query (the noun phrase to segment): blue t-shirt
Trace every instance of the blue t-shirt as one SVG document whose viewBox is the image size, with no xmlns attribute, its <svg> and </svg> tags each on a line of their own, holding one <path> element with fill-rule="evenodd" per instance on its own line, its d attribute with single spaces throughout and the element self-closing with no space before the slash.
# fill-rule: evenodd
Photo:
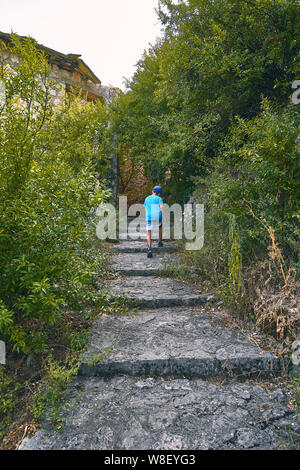
<svg viewBox="0 0 300 470">
<path fill-rule="evenodd" d="M 147 221 L 156 220 L 161 220 L 162 218 L 162 213 L 159 206 L 159 205 L 164 203 L 161 197 L 156 195 L 149 195 L 145 200 L 144 205 L 146 208 L 146 217 Z"/>
</svg>

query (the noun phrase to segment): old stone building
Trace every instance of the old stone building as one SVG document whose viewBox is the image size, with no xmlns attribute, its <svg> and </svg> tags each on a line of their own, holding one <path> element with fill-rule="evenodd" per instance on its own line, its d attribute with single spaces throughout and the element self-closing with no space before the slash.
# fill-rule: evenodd
<svg viewBox="0 0 300 470">
<path fill-rule="evenodd" d="M 57 90 L 51 90 L 53 105 L 57 106 L 66 95 L 72 91 L 80 94 L 84 102 L 101 100 L 109 104 L 119 93 L 119 89 L 112 87 L 102 85 L 101 81 L 81 58 L 81 54 L 64 54 L 49 48 L 43 45 L 37 44 L 38 49 L 42 50 L 45 54 L 50 67 L 50 79 L 54 80 L 58 85 Z M 12 55 L 8 48 L 11 42 L 11 34 L 0 32 L 0 63 L 8 65 L 13 69 L 18 61 L 18 57 Z M 106 177 L 106 178 L 112 190 L 113 196 L 112 198 L 115 203 L 118 191 L 118 159 L 117 152 L 113 152 L 111 156 L 111 168 Z M 5 89 L 1 86 L 3 85 L 0 80 L 0 103 L 5 100 Z M 24 38 L 24 36 L 19 37 Z"/>
<path fill-rule="evenodd" d="M 62 88 L 64 92 L 69 93 L 71 90 L 79 92 L 84 99 L 88 101 L 94 101 L 100 99 L 104 99 L 109 103 L 118 92 L 118 89 L 102 85 L 101 81 L 81 58 L 81 54 L 64 54 L 49 48 L 43 45 L 37 44 L 37 47 L 45 53 L 51 70 L 50 78 L 56 81 Z M 5 46 L 9 46 L 11 39 L 11 35 L 0 31 L 0 40 L 4 46 L 1 49 L 1 60 L 6 63 L 12 66 L 17 62 L 17 57 L 12 56 Z M 54 104 L 58 104 L 61 98 L 61 92 L 58 92 L 56 98 L 54 95 Z"/>
</svg>

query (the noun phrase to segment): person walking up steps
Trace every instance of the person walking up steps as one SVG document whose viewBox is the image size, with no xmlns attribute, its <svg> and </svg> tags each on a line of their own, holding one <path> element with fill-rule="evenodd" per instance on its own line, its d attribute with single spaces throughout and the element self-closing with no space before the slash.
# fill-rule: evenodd
<svg viewBox="0 0 300 470">
<path fill-rule="evenodd" d="M 163 247 L 162 238 L 162 216 L 164 211 L 163 207 L 162 192 L 162 186 L 155 186 L 153 189 L 152 194 L 145 199 L 144 205 L 146 208 L 146 215 L 147 237 L 147 247 L 148 251 L 147 256 L 148 258 L 152 258 L 152 249 L 151 245 L 152 241 L 151 238 L 152 232 L 155 228 L 159 228 L 159 234 L 158 247 Z"/>
</svg>

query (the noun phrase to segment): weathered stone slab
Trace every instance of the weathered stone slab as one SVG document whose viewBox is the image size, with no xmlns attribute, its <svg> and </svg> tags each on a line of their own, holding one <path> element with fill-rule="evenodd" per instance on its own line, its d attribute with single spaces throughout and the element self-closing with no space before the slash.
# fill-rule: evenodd
<svg viewBox="0 0 300 470">
<path fill-rule="evenodd" d="M 132 302 L 145 305 L 142 311 L 124 316 L 102 316 L 94 324 L 87 350 L 83 355 L 79 375 L 74 381 L 69 391 L 68 406 L 62 432 L 56 433 L 48 424 L 31 439 L 25 439 L 19 449 L 27 450 L 208 450 L 281 449 L 290 445 L 289 430 L 300 433 L 299 417 L 287 405 L 286 391 L 280 388 L 271 393 L 254 383 L 219 386 L 201 379 L 223 376 L 245 379 L 252 377 L 263 378 L 281 370 L 281 363 L 275 355 L 261 350 L 239 335 L 237 331 L 223 328 L 217 320 L 221 313 L 208 314 L 198 306 L 213 298 L 208 295 L 203 295 L 198 287 L 167 278 L 150 276 L 165 266 L 165 261 L 175 258 L 164 254 L 176 250 L 176 244 L 166 243 L 164 248 L 154 249 L 155 256 L 151 259 L 145 258 L 146 246 L 145 241 L 124 241 L 115 249 L 123 255 L 113 257 L 113 266 L 129 276 L 111 280 L 111 290 L 117 294 L 125 295 Z M 78 405 L 76 400 L 80 391 L 81 401 Z"/>
<path fill-rule="evenodd" d="M 142 253 L 147 254 L 147 245 L 146 241 L 134 240 L 126 240 L 128 241 L 123 241 L 119 244 L 114 246 L 114 250 L 121 253 Z M 178 248 L 175 242 L 164 242 L 164 246 L 160 248 L 157 247 L 157 243 L 154 242 L 152 245 L 152 249 L 153 253 L 170 253 L 177 252 Z"/>
<path fill-rule="evenodd" d="M 171 256 L 165 253 L 158 253 L 152 258 L 147 258 L 146 253 L 124 253 L 113 256 L 111 263 L 112 268 L 118 270 L 122 274 L 128 276 L 143 276 L 152 275 L 159 272 L 161 270 L 165 269 L 172 264 L 176 263 L 176 259 L 174 255 Z"/>
<path fill-rule="evenodd" d="M 95 323 L 91 333 L 89 347 L 83 356 L 79 374 L 86 376 L 92 376 L 111 377 L 119 375 L 138 376 L 144 377 L 151 376 L 199 377 L 203 378 L 236 374 L 250 376 L 266 376 L 279 371 L 281 367 L 279 359 L 272 353 L 263 351 L 243 338 L 239 337 L 237 331 L 225 329 L 221 326 L 213 325 L 218 317 L 205 314 L 203 310 L 196 308 L 167 308 L 158 310 L 144 311 L 126 316 L 102 316 Z M 102 359 L 102 353 L 106 353 Z"/>
<path fill-rule="evenodd" d="M 131 277 L 123 277 L 110 281 L 109 286 L 112 291 L 116 294 L 124 296 L 130 301 L 131 305 L 143 306 L 150 308 L 157 308 L 177 306 L 187 306 L 202 305 L 214 297 L 210 295 L 201 295 L 201 291 L 199 287 L 187 284 L 170 278 L 156 277 L 133 276 Z"/>
<path fill-rule="evenodd" d="M 286 406 L 287 397 L 281 389 L 270 392 L 260 386 L 252 384 L 220 386 L 200 380 L 192 381 L 183 379 L 162 381 L 151 378 L 143 379 L 119 377 L 107 381 L 100 379 L 83 380 L 78 378 L 73 385 L 72 393 L 73 397 L 81 390 L 81 401 L 71 412 L 66 422 L 62 424 L 62 432 L 56 432 L 48 426 L 30 439 L 26 438 L 20 446 L 19 450 L 203 450 L 243 450 L 247 449 L 270 450 L 289 448 L 290 442 L 288 428 L 300 432 L 299 417 Z"/>
</svg>

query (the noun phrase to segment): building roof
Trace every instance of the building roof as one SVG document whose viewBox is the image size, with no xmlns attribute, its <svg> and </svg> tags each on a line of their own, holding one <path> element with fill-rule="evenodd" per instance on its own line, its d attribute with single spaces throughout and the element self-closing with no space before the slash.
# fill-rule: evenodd
<svg viewBox="0 0 300 470">
<path fill-rule="evenodd" d="M 100 80 L 92 71 L 84 61 L 80 57 L 82 56 L 79 54 L 64 54 L 37 43 L 37 48 L 45 52 L 49 64 L 56 64 L 59 68 L 70 71 L 78 71 L 82 76 L 88 80 L 90 80 L 95 84 L 101 84 Z M 8 45 L 11 41 L 11 34 L 5 33 L 0 31 L 0 41 L 2 41 Z M 25 40 L 26 36 L 19 36 L 21 38 Z"/>
</svg>

